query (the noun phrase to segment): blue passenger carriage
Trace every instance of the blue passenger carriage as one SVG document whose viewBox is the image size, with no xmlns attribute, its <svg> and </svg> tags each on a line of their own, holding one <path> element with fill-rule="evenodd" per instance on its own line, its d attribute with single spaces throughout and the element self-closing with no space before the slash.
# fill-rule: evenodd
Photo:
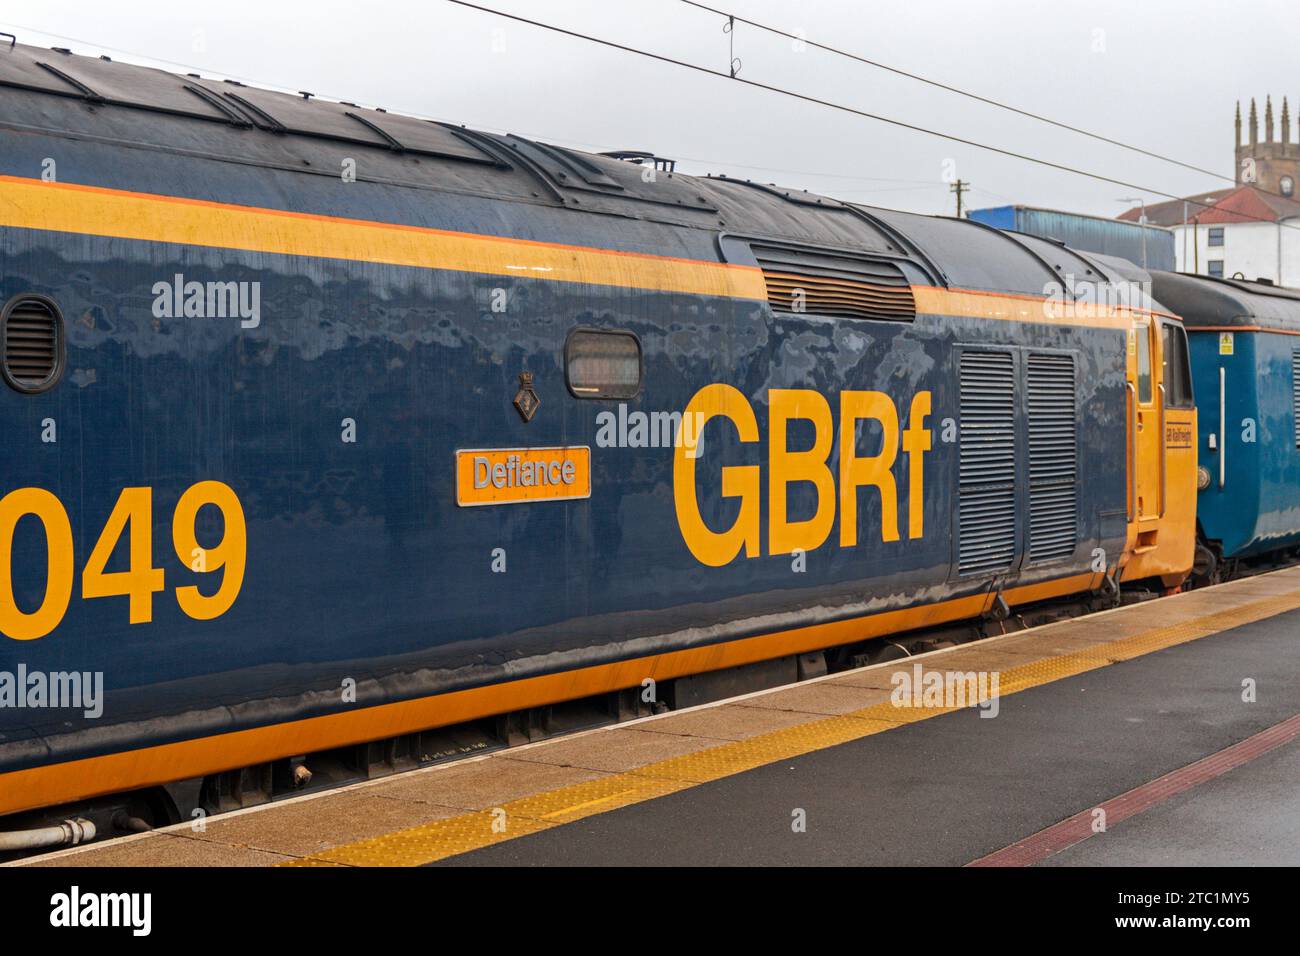
<svg viewBox="0 0 1300 956">
<path fill-rule="evenodd" d="M 1200 421 L 1200 462 L 1198 515 L 1201 544 L 1197 573 L 1210 580 L 1226 571 L 1219 562 L 1263 559 L 1280 560 L 1300 546 L 1300 292 L 1261 282 L 1154 272 L 1153 297 L 1182 317 L 1189 336 L 1192 371 Z"/>
</svg>

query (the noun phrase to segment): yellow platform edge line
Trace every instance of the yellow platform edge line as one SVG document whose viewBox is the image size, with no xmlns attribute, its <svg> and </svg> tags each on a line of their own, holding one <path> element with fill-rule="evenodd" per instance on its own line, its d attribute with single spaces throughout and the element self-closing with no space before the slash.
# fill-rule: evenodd
<svg viewBox="0 0 1300 956">
<path fill-rule="evenodd" d="M 490 811 L 471 812 L 339 846 L 276 866 L 419 866 L 630 805 L 654 799 L 772 763 L 817 751 L 954 711 L 955 707 L 900 707 L 891 702 L 877 704 L 840 716 L 828 717 L 656 762 L 625 772 L 516 799 Z M 1000 672 L 1000 696 L 1012 694 L 1222 632 L 1300 608 L 1300 589 L 1282 595 L 1266 598 L 1066 654 L 1033 661 Z M 941 656 L 926 663 L 925 670 L 943 671 Z"/>
</svg>

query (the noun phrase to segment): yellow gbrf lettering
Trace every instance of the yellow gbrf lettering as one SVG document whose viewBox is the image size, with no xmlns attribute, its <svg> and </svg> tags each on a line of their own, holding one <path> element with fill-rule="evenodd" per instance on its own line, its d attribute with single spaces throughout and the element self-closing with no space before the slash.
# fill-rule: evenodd
<svg viewBox="0 0 1300 956">
<path fill-rule="evenodd" d="M 790 554 L 796 549 L 809 552 L 821 546 L 829 535 L 835 519 L 835 492 L 834 477 L 827 463 L 833 445 L 834 427 L 829 403 L 818 391 L 800 389 L 796 390 L 770 389 L 769 394 L 769 554 Z M 812 518 L 793 522 L 788 519 L 787 496 L 789 483 L 805 480 L 815 485 L 817 492 L 817 508 Z M 814 443 L 808 451 L 792 452 L 787 447 L 787 425 L 792 418 L 812 421 L 814 428 Z"/>
<path fill-rule="evenodd" d="M 924 530 L 923 513 L 924 497 L 923 460 L 924 454 L 932 449 L 932 438 L 929 429 L 925 427 L 925 419 L 931 412 L 931 392 L 923 391 L 914 395 L 909 412 L 909 426 L 903 436 L 903 450 L 908 455 L 909 469 L 909 539 L 923 538 Z"/>
<path fill-rule="evenodd" d="M 0 499 L 0 632 L 15 640 L 31 640 L 43 637 L 52 631 L 62 619 L 69 605 L 74 582 L 73 541 L 69 519 L 61 502 L 50 492 L 37 488 L 21 488 Z M 31 514 L 43 525 L 46 538 L 47 562 L 45 593 L 41 605 L 32 613 L 24 613 L 17 605 L 13 591 L 12 572 L 13 539 L 19 519 Z"/>
<path fill-rule="evenodd" d="M 840 543 L 843 548 L 857 545 L 857 516 L 858 488 L 869 485 L 878 488 L 881 501 L 881 527 L 882 541 L 898 541 L 897 490 L 892 470 L 898 450 L 898 420 L 894 403 L 888 395 L 875 391 L 842 391 L 841 396 L 840 427 Z M 858 457 L 856 447 L 856 427 L 858 420 L 873 419 L 882 425 L 882 440 L 880 453 L 869 457 Z"/>
<path fill-rule="evenodd" d="M 678 524 L 687 546 L 696 559 L 707 566 L 720 567 L 732 561 L 743 547 L 748 558 L 758 556 L 760 547 L 760 469 L 758 465 L 726 466 L 721 469 L 721 490 L 723 496 L 741 498 L 740 513 L 731 528 L 724 532 L 715 532 L 706 525 L 700 513 L 696 487 L 696 468 L 698 447 L 679 442 L 674 445 L 673 487 Z M 741 442 L 758 442 L 758 427 L 751 406 L 742 393 L 730 385 L 715 382 L 697 392 L 683 413 L 683 420 L 696 422 L 696 438 L 700 439 L 706 423 L 715 416 L 730 419 Z"/>
</svg>

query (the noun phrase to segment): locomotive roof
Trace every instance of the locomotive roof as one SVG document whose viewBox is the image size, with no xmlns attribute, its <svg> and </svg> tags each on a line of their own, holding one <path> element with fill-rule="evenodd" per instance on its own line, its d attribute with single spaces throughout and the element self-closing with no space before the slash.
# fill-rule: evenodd
<svg viewBox="0 0 1300 956">
<path fill-rule="evenodd" d="M 356 178 L 387 184 L 448 191 L 682 225 L 743 238 L 759 238 L 836 250 L 907 258 L 928 273 L 933 284 L 1039 296 L 1070 277 L 1089 282 L 1127 280 L 1118 262 L 1074 252 L 1058 244 L 1006 233 L 972 221 L 865 207 L 798 190 L 724 177 L 702 177 L 657 170 L 652 182 L 642 178 L 643 167 L 622 158 L 580 152 L 512 135 L 493 134 L 313 96 L 280 92 L 180 73 L 20 44 L 0 50 L 0 86 L 6 101 L 0 126 L 162 150 L 179 155 L 337 178 L 340 157 L 365 155 Z"/>
<path fill-rule="evenodd" d="M 1300 291 L 1265 283 L 1188 274 L 1152 271 L 1153 295 L 1173 312 L 1181 316 L 1189 328 L 1200 326 L 1248 326 L 1259 325 L 1300 332 Z"/>
</svg>

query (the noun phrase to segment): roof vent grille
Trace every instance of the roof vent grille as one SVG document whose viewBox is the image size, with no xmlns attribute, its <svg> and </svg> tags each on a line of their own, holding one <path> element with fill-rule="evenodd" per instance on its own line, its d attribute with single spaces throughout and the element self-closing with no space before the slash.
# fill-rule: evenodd
<svg viewBox="0 0 1300 956">
<path fill-rule="evenodd" d="M 773 311 L 872 320 L 910 321 L 915 318 L 915 302 L 908 279 L 900 267 L 891 261 L 869 259 L 832 253 L 814 252 L 770 246 L 752 245 L 752 250 L 764 275 L 769 303 Z"/>
</svg>

